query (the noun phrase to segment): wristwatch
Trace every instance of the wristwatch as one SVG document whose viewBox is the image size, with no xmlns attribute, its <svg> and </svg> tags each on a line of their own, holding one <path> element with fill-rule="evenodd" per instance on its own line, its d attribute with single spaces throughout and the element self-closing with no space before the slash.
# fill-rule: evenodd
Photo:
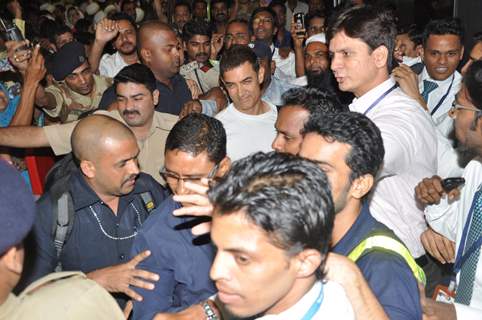
<svg viewBox="0 0 482 320">
<path fill-rule="evenodd" d="M 207 320 L 219 320 L 216 314 L 212 308 L 209 304 L 208 301 L 206 301 L 201 304 L 205 314 Z"/>
</svg>

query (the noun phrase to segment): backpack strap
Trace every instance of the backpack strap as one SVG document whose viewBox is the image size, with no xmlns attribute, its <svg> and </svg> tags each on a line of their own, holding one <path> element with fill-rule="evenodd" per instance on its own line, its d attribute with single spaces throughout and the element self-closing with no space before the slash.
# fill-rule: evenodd
<svg viewBox="0 0 482 320">
<path fill-rule="evenodd" d="M 425 273 L 421 267 L 420 268 L 409 251 L 400 241 L 388 235 L 376 234 L 378 235 L 370 235 L 359 243 L 348 255 L 348 258 L 354 262 L 363 256 L 373 251 L 387 251 L 399 255 L 407 264 L 411 270 L 415 278 L 420 282 L 425 285 L 426 281 Z"/>
</svg>

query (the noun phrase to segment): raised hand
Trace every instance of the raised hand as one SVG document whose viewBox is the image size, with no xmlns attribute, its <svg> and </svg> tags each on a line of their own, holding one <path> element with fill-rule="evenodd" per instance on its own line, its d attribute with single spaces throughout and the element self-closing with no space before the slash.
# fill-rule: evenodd
<svg viewBox="0 0 482 320">
<path fill-rule="evenodd" d="M 33 51 L 32 56 L 28 65 L 27 69 L 25 73 L 25 82 L 30 81 L 34 83 L 38 83 L 44 78 L 46 74 L 46 70 L 44 58 L 40 51 L 40 45 L 36 45 Z"/>
<path fill-rule="evenodd" d="M 118 25 L 117 21 L 110 20 L 106 18 L 103 18 L 96 26 L 96 32 L 95 39 L 101 43 L 105 43 L 115 38 L 117 35 L 119 31 L 118 29 Z"/>
<path fill-rule="evenodd" d="M 23 41 L 8 41 L 5 43 L 7 50 L 7 54 L 9 62 L 21 73 L 24 74 L 28 67 L 28 63 L 30 59 L 32 54 L 32 50 L 28 48 L 30 43 L 27 39 Z"/>
</svg>

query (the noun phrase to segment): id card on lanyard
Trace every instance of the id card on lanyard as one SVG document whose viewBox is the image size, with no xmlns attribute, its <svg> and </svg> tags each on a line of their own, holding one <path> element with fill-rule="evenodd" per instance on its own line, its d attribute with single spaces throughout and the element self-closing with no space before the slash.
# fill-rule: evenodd
<svg viewBox="0 0 482 320">
<path fill-rule="evenodd" d="M 472 222 L 473 215 L 477 201 L 478 196 L 482 191 L 481 189 L 482 185 L 481 183 L 478 187 L 473 199 L 463 230 L 460 242 L 460 245 L 458 249 L 454 265 L 454 273 L 457 274 L 461 269 L 463 265 L 466 261 L 482 244 L 482 233 L 478 238 L 467 250 L 465 250 L 469 229 Z"/>
</svg>

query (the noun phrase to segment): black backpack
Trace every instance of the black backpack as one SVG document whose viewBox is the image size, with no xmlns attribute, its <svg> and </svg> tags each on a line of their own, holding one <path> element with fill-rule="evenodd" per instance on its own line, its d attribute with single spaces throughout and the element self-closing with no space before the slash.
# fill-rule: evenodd
<svg viewBox="0 0 482 320">
<path fill-rule="evenodd" d="M 46 177 L 45 188 L 45 192 L 48 192 L 52 205 L 53 214 L 51 234 L 54 240 L 58 262 L 55 271 L 62 271 L 60 260 L 62 249 L 71 232 L 73 226 L 75 210 L 74 210 L 72 197 L 69 188 L 69 182 L 72 173 L 78 170 L 72 154 L 68 154 L 51 168 Z M 139 194 L 140 197 L 148 214 L 157 207 L 150 190 Z M 136 183 L 144 183 L 139 178 Z"/>
</svg>

